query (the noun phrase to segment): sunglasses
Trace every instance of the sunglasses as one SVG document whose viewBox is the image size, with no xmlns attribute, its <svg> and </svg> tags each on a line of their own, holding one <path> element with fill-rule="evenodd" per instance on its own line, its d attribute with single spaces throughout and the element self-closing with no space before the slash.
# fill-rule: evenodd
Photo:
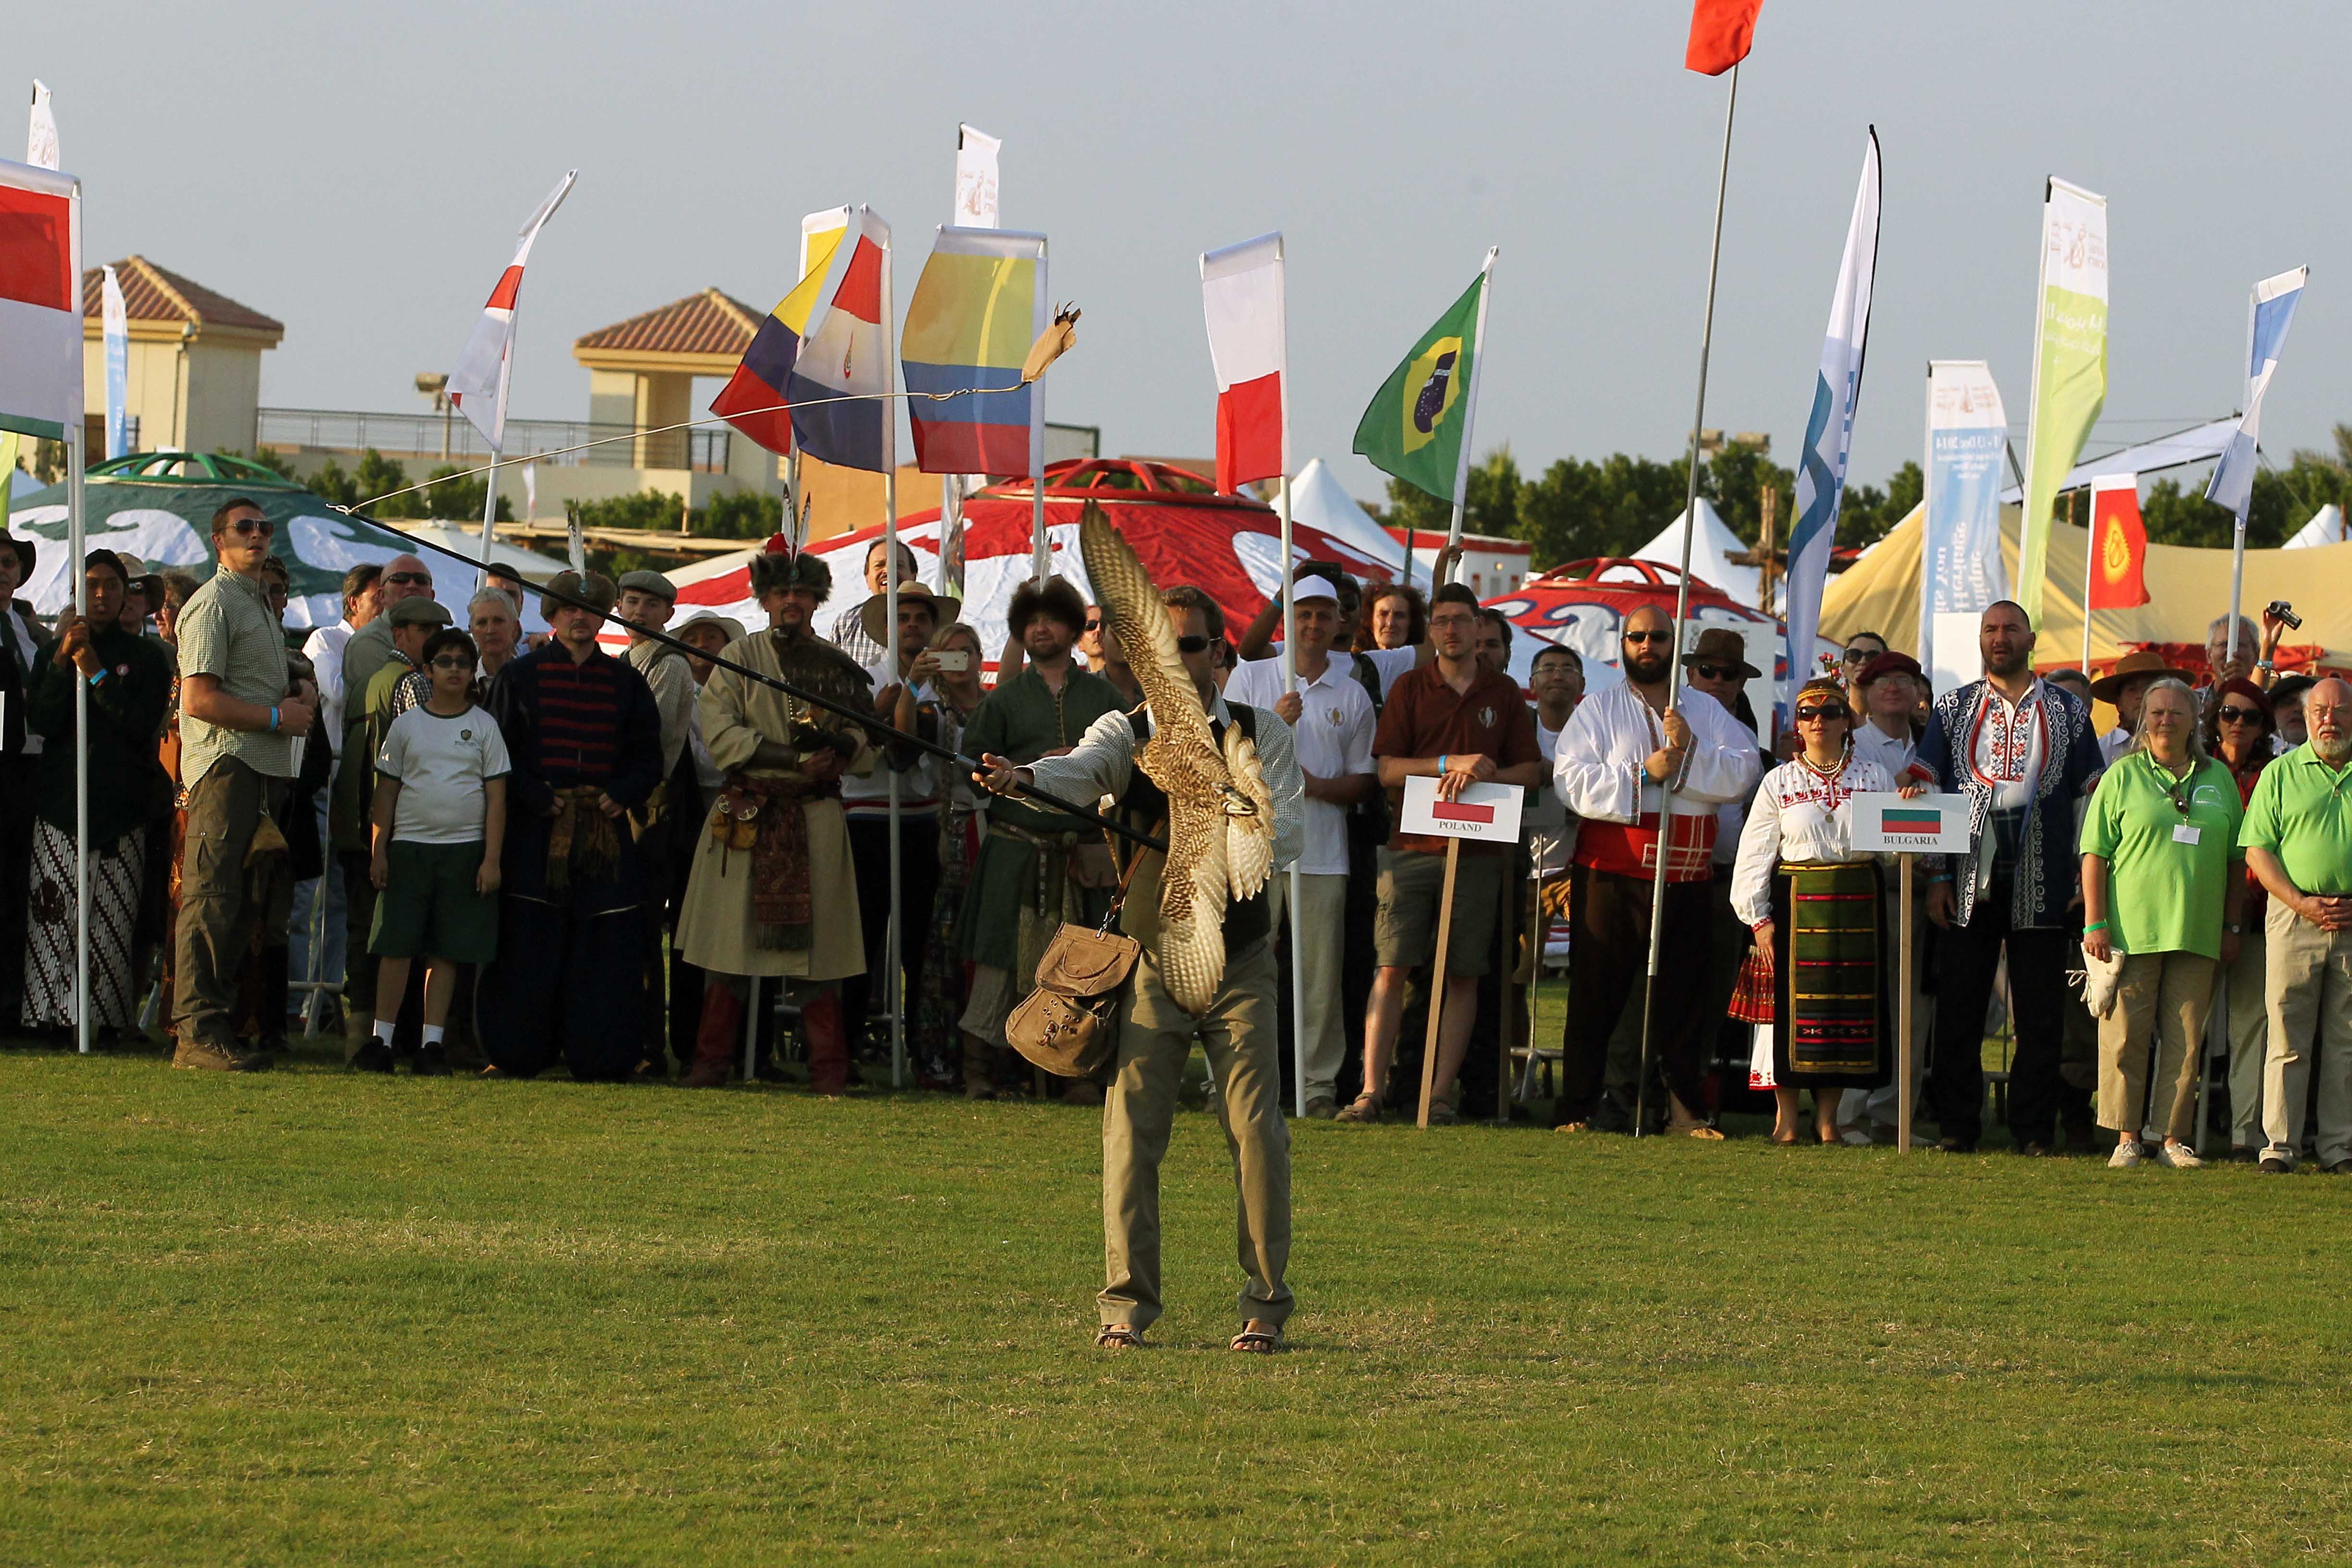
<svg viewBox="0 0 2352 1568">
<path fill-rule="evenodd" d="M 2218 710 L 2217 717 L 2221 722 L 2252 722 L 2260 721 L 2264 717 L 2258 710 L 2225 705 Z"/>
<path fill-rule="evenodd" d="M 431 586 L 432 579 L 428 573 L 404 572 L 389 574 L 383 579 L 387 584 Z M 264 524 L 265 531 L 268 525 Z"/>
<path fill-rule="evenodd" d="M 1702 679 L 1710 680 L 1727 679 L 1737 677 L 1739 673 L 1738 667 L 1699 663 L 1690 667 L 1693 672 Z"/>
<path fill-rule="evenodd" d="M 1100 629 L 1104 622 L 1098 617 L 1087 619 L 1084 624 L 1083 629 L 1090 631 Z"/>
<path fill-rule="evenodd" d="M 431 668 L 440 670 L 463 671 L 470 672 L 474 666 L 474 661 L 462 656 L 450 655 L 436 658 L 430 661 Z"/>
<path fill-rule="evenodd" d="M 1876 656 L 1871 650 L 1853 648 L 1843 649 L 1843 662 L 1850 664 L 1864 663 Z"/>
<path fill-rule="evenodd" d="M 265 519 L 240 518 L 234 521 L 228 525 L 228 531 L 241 536 L 269 537 L 274 531 L 274 523 Z"/>
<path fill-rule="evenodd" d="M 1668 630 L 1660 629 L 1648 631 L 1629 631 L 1623 634 L 1622 640 L 1628 643 L 1661 643 L 1669 641 L 1672 635 Z"/>
<path fill-rule="evenodd" d="M 1210 639 L 1204 636 L 1181 636 L 1176 639 L 1179 651 L 1184 654 L 1195 654 L 1205 650 L 1210 645 Z"/>
<path fill-rule="evenodd" d="M 1802 722 L 1847 719 L 1850 710 L 1843 704 L 1826 704 L 1818 706 L 1805 705 L 1797 707 L 1794 710 L 1794 717 L 1797 721 Z"/>
</svg>

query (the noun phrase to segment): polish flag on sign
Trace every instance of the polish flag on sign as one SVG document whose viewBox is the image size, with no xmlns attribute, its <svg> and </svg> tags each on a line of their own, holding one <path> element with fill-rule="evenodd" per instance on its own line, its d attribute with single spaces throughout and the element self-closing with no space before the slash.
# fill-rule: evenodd
<svg viewBox="0 0 2352 1568">
<path fill-rule="evenodd" d="M 515 310 L 525 267 L 538 233 L 567 195 L 578 174 L 576 170 L 568 172 L 522 227 L 516 255 L 497 282 L 446 382 L 450 400 L 494 448 L 501 448 L 507 398 L 507 382 Z"/>
<path fill-rule="evenodd" d="M 1754 28 L 1763 0 L 1695 0 L 1685 60 L 1686 68 L 1714 77 L 1738 64 L 1751 50 Z"/>
<path fill-rule="evenodd" d="M 1286 367 L 1286 327 L 1282 239 L 1278 232 L 1202 255 L 1201 262 L 1207 331 L 1219 392 L 1216 422 L 1216 486 L 1230 494 L 1245 481 L 1286 476 L 1288 468 Z"/>
<path fill-rule="evenodd" d="M 79 429 L 84 413 L 79 184 L 74 176 L 0 159 L 0 428 L 60 440 L 68 427 Z"/>
</svg>

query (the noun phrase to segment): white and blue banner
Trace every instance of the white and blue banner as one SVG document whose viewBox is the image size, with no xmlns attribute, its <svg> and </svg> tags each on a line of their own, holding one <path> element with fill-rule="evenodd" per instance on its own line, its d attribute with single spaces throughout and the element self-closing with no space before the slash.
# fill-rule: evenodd
<svg viewBox="0 0 2352 1568">
<path fill-rule="evenodd" d="M 101 319 L 105 384 L 105 458 L 111 459 L 130 455 L 127 405 L 128 329 L 126 301 L 112 266 L 102 268 Z"/>
<path fill-rule="evenodd" d="M 2011 594 L 2000 547 L 2000 511 L 2008 433 L 2005 412 L 1988 364 L 1981 361 L 1930 361 L 1928 372 L 1918 658 L 1938 692 L 1980 676 L 1977 632 L 1982 610 Z"/>
<path fill-rule="evenodd" d="M 1813 648 L 1851 449 L 1853 426 L 1864 366 L 1880 223 L 1880 155 L 1874 127 L 1868 132 L 1864 163 L 1829 319 L 1825 342 L 1795 483 L 1795 521 L 1789 540 L 1785 617 L 1792 686 L 1806 665 L 1795 650 Z"/>
<path fill-rule="evenodd" d="M 2263 280 L 2253 289 L 2250 310 L 2248 379 L 2243 409 L 2236 431 L 2211 476 L 2205 498 L 2232 511 L 2240 533 L 2245 529 L 2257 458 L 2262 404 L 2308 275 L 2307 266 Z"/>
</svg>

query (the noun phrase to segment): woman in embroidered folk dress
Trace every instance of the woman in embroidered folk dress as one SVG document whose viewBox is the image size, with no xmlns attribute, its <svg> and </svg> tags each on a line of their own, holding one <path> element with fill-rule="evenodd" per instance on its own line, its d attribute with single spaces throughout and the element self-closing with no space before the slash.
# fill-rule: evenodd
<svg viewBox="0 0 2352 1568">
<path fill-rule="evenodd" d="M 1883 766 L 1853 753 L 1852 712 L 1840 684 L 1825 677 L 1803 686 L 1792 704 L 1801 752 L 1768 773 L 1758 790 L 1740 839 L 1732 892 L 1735 911 L 1753 931 L 1757 949 L 1772 959 L 1773 1000 L 1769 1076 L 1759 1048 L 1750 1084 L 1773 1088 L 1778 1104 L 1774 1142 L 1797 1143 L 1799 1089 L 1813 1089 L 1819 1142 L 1839 1142 L 1836 1111 L 1845 1088 L 1872 1088 L 1885 1079 L 1894 1033 L 1887 973 L 1892 951 L 1877 859 L 1852 849 L 1852 795 L 1896 789 Z M 1905 794 L 1918 793 L 1917 781 L 1906 781 Z"/>
</svg>

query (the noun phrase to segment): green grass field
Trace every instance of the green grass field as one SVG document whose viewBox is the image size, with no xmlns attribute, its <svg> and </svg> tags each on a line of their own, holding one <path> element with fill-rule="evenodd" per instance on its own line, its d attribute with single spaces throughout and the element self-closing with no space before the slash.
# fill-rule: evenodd
<svg viewBox="0 0 2352 1568">
<path fill-rule="evenodd" d="M 2051 1561 L 2275 1563 L 2352 1552 L 2352 1314 L 2344 1310 L 2349 1183 L 2244 1170 L 2109 1172 L 2098 1162 L 1559 1136 L 1533 1130 L 1298 1127 L 1293 1350 L 1274 1359 L 1233 1356 L 1232 1195 L 1216 1122 L 1184 1112 L 1167 1168 L 1170 1312 L 1142 1353 L 1091 1349 L 1099 1258 L 1097 1121 L 1076 1109 L 884 1095 L 824 1104 L 796 1093 L 354 1078 L 320 1063 L 253 1079 L 169 1071 L 153 1057 L 96 1058 L 0 1051 L 0 1561 L 12 1563 L 737 1563 L 835 1560 L 1062 1563 Z"/>
</svg>

